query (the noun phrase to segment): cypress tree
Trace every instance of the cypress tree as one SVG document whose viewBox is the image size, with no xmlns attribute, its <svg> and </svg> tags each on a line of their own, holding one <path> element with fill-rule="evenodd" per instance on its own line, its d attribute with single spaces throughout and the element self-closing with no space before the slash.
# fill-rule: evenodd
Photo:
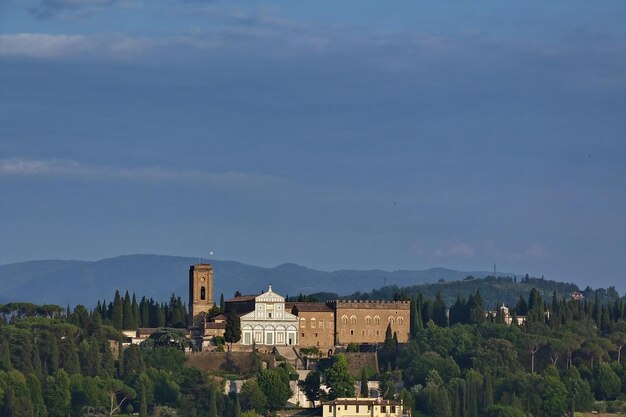
<svg viewBox="0 0 626 417">
<path fill-rule="evenodd" d="M 484 379 L 483 390 L 483 409 L 485 409 L 490 406 L 493 405 L 494 401 L 493 394 L 493 388 L 489 377 L 486 375 Z"/>
<path fill-rule="evenodd" d="M 8 340 L 4 339 L 0 339 L 0 370 L 4 370 L 7 371 L 12 369 L 11 357 L 9 348 L 9 344 Z"/>
<path fill-rule="evenodd" d="M 369 396 L 369 391 L 367 383 L 368 383 L 366 375 L 365 368 L 363 368 L 361 374 L 360 390 L 360 394 L 362 398 L 368 398 Z"/>
<path fill-rule="evenodd" d="M 209 390 L 209 400 L 208 417 L 217 417 L 216 395 L 216 394 L 215 390 L 212 386 Z"/>
<path fill-rule="evenodd" d="M 233 417 L 241 417 L 241 407 L 238 396 L 237 396 L 235 400 L 234 408 L 233 413 Z"/>
<path fill-rule="evenodd" d="M 118 290 L 116 290 L 113 302 L 110 309 L 111 313 L 111 318 L 113 326 L 118 330 L 122 330 L 124 321 L 124 311 L 123 302 Z"/>
<path fill-rule="evenodd" d="M 123 311 L 122 320 L 122 328 L 125 330 L 129 330 L 133 329 L 133 325 L 132 306 L 130 296 L 128 290 L 127 290 L 124 297 L 122 307 L 122 313 Z"/>
<path fill-rule="evenodd" d="M 139 413 L 140 417 L 148 417 L 148 413 L 147 400 L 145 383 L 141 383 L 141 391 L 140 393 L 141 397 L 141 401 Z"/>
<path fill-rule="evenodd" d="M 225 311 L 225 304 L 224 295 L 225 294 L 221 293 L 220 298 L 220 303 L 219 307 L 220 309 L 220 313 L 224 313 Z"/>
<path fill-rule="evenodd" d="M 131 307 L 132 317 L 132 329 L 135 329 L 139 327 L 139 311 L 138 304 L 137 302 L 135 293 L 133 291 Z"/>
</svg>

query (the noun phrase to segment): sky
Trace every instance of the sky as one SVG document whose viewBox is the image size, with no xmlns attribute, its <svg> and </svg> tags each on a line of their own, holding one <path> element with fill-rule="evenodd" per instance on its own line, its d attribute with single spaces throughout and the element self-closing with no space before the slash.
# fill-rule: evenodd
<svg viewBox="0 0 626 417">
<path fill-rule="evenodd" d="M 42 259 L 96 259 L 136 253 L 213 257 L 271 267 L 288 261 L 318 269 L 423 269 L 439 266 L 469 271 L 498 269 L 597 287 L 613 285 L 626 292 L 626 5 L 625 1 L 429 1 L 411 2 L 351 1 L 53 0 L 1 0 L 0 5 L 0 264 Z"/>
</svg>

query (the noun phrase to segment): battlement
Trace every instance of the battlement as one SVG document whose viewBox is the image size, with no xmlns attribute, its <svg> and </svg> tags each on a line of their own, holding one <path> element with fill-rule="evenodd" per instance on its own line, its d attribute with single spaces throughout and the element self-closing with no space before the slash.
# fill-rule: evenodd
<svg viewBox="0 0 626 417">
<path fill-rule="evenodd" d="M 387 309 L 406 310 L 410 310 L 410 301 L 396 301 L 374 300 L 333 300 L 326 303 L 335 310 L 339 308 L 346 309 Z"/>
</svg>

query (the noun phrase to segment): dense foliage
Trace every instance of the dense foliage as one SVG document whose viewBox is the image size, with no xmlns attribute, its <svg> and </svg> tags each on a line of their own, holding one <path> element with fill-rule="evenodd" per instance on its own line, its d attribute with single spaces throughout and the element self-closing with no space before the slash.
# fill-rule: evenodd
<svg viewBox="0 0 626 417">
<path fill-rule="evenodd" d="M 602 303 L 600 293 L 592 293 L 590 298 L 577 301 L 558 297 L 555 291 L 550 300 L 544 300 L 539 290 L 531 289 L 528 299 L 521 297 L 510 307 L 511 324 L 506 323 L 505 309 L 499 308 L 493 313 L 488 313 L 479 291 L 466 298 L 459 296 L 447 311 L 440 296 L 428 300 L 421 294 L 411 300 L 411 341 L 403 346 L 398 346 L 388 332 L 386 342 L 378 348 L 381 369 L 389 369 L 379 379 L 386 384 L 383 392 L 387 398 L 400 397 L 418 413 L 435 417 L 519 416 L 526 415 L 556 417 L 574 411 L 588 411 L 597 406 L 596 401 L 609 401 L 610 406 L 618 408 L 626 393 L 626 371 L 622 363 L 622 351 L 626 341 L 626 301 L 615 297 L 612 303 Z M 396 294 L 395 299 L 408 299 L 405 294 Z M 517 324 L 517 317 L 523 317 L 523 323 Z"/>
<path fill-rule="evenodd" d="M 450 305 L 439 295 L 429 298 L 421 294 L 411 298 L 405 293 L 396 293 L 392 298 L 411 301 L 411 341 L 401 345 L 391 326 L 387 328 L 385 342 L 378 347 L 380 376 L 361 372 L 360 382 L 352 378 L 344 355 L 336 354 L 325 369 L 310 374 L 300 385 L 311 402 L 343 396 L 354 396 L 357 383 L 364 387 L 368 379 L 378 379 L 384 397 L 403 399 L 417 414 L 439 417 L 562 416 L 571 411 L 586 411 L 606 405 L 617 408 L 626 395 L 626 371 L 622 363 L 623 349 L 626 344 L 626 302 L 608 291 L 593 293 L 579 301 L 560 297 L 556 291 L 546 300 L 542 292 L 532 287 L 527 296 L 519 296 L 509 307 L 512 324 L 508 324 L 504 309 L 489 312 L 481 292 L 476 291 L 465 297 L 458 295 Z M 244 383 L 238 396 L 224 396 L 223 382 L 198 369 L 185 366 L 188 342 L 177 327 L 184 327 L 187 317 L 184 304 L 174 295 L 166 305 L 117 293 L 111 303 L 100 303 L 91 311 L 79 304 L 72 310 L 58 306 L 15 303 L 0 306 L 0 415 L 10 417 L 34 417 L 99 416 L 137 413 L 141 416 L 218 416 L 233 417 L 270 413 L 282 408 L 291 395 L 290 382 L 295 374 L 289 365 L 283 364 L 272 369 L 262 369 L 260 361 L 255 377 Z M 122 349 L 123 336 L 119 330 L 146 325 L 171 325 L 154 332 L 148 341 Z M 328 392 L 320 390 L 320 384 L 327 384 Z M 233 339 L 239 333 L 233 323 Z M 524 317 L 522 324 L 517 324 L 518 317 Z"/>
</svg>

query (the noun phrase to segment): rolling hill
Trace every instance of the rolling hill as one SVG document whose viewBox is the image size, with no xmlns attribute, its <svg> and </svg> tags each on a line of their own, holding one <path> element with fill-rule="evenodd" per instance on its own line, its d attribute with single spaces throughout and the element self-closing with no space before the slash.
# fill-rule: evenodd
<svg viewBox="0 0 626 417">
<path fill-rule="evenodd" d="M 198 262 L 198 258 L 156 255 L 128 255 L 96 261 L 48 260 L 14 263 L 0 266 L 0 303 L 19 301 L 65 305 L 84 304 L 91 307 L 99 300 L 111 298 L 116 289 L 133 291 L 139 296 L 145 295 L 161 301 L 168 300 L 172 293 L 182 296 L 185 301 L 188 293 L 187 287 L 189 266 Z M 435 282 L 441 279 L 448 281 L 460 280 L 469 275 L 479 278 L 490 274 L 485 271 L 465 272 L 442 268 L 434 268 L 420 271 L 344 270 L 330 272 L 315 270 L 291 263 L 287 263 L 271 268 L 254 266 L 232 261 L 210 260 L 214 267 L 215 287 L 214 298 L 218 300 L 221 292 L 228 298 L 237 290 L 245 294 L 254 294 L 266 290 L 269 283 L 282 295 L 293 295 L 329 291 L 342 295 L 393 285 L 403 287 Z"/>
</svg>

